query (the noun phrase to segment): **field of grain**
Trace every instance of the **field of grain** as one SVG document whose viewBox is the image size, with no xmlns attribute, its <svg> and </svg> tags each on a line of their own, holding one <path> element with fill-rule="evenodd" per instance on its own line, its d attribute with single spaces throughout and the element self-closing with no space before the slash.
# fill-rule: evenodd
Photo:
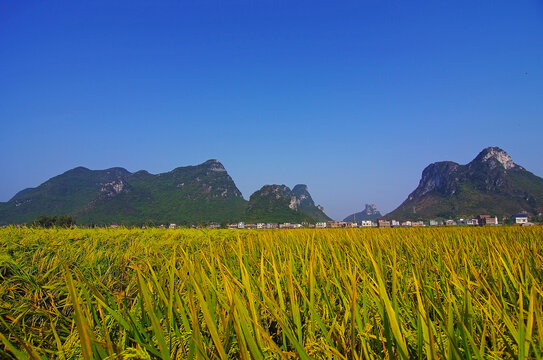
<svg viewBox="0 0 543 360">
<path fill-rule="evenodd" d="M 0 230 L 0 358 L 29 359 L 403 359 L 411 358 L 460 359 L 543 358 L 543 227 L 390 229 L 256 230 L 225 230 L 97 229 L 51 230 L 7 228 Z"/>
</svg>

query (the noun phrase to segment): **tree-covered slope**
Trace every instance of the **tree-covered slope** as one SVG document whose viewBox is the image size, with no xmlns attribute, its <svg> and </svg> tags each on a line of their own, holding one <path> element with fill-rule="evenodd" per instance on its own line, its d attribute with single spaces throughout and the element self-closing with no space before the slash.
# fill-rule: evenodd
<svg viewBox="0 0 543 360">
<path fill-rule="evenodd" d="M 401 219 L 425 219 L 441 217 L 445 218 L 466 217 L 472 217 L 481 214 L 489 214 L 501 217 L 508 217 L 519 212 L 525 212 L 531 215 L 537 215 L 543 212 L 543 179 L 536 176 L 514 162 L 506 152 L 496 147 L 485 148 L 470 164 L 462 165 L 452 162 L 440 162 L 429 165 L 423 172 L 419 185 L 397 209 L 387 215 L 387 218 Z"/>
<path fill-rule="evenodd" d="M 120 168 L 94 171 L 83 168 L 77 168 L 51 179 L 34 189 L 28 189 L 18 194 L 8 202 L 0 204 L 0 223 L 21 223 L 30 221 L 40 215 L 70 214 L 76 217 L 78 224 L 104 224 L 117 223 L 130 225 L 148 222 L 188 224 L 212 222 L 234 221 L 240 218 L 245 210 L 247 203 L 221 163 L 216 160 L 210 160 L 201 165 L 176 168 L 170 172 L 154 175 L 144 171 L 132 173 Z"/>
<path fill-rule="evenodd" d="M 315 206 L 314 202 L 309 193 L 306 185 L 300 184 L 295 186 L 293 190 L 285 185 L 266 185 L 256 192 L 251 195 L 244 219 L 250 222 L 270 222 L 275 223 L 290 222 L 292 223 L 326 221 L 331 219 L 323 212 L 321 207 Z"/>
</svg>

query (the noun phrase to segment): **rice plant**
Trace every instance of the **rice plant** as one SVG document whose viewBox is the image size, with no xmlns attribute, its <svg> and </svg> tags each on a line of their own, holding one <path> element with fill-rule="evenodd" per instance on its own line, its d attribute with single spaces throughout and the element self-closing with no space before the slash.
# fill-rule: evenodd
<svg viewBox="0 0 543 360">
<path fill-rule="evenodd" d="M 275 230 L 53 229 L 48 230 L 7 228 L 0 231 L 0 358 L 15 359 L 423 359 L 541 359 L 543 351 L 543 227 L 467 228 Z"/>
</svg>

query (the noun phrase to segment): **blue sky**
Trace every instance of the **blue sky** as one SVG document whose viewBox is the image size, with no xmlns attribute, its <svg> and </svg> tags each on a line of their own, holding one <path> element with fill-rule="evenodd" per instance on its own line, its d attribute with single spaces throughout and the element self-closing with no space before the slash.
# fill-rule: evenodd
<svg viewBox="0 0 543 360">
<path fill-rule="evenodd" d="M 2 167 L 0 201 L 6 201 L 23 188 L 34 187 L 53 176 L 79 165 L 98 170 L 119 165 L 133 171 L 144 169 L 156 173 L 217 157 L 225 166 L 246 198 L 264 184 L 307 184 L 316 202 L 322 204 L 330 216 L 338 219 L 363 208 L 363 203 L 375 203 L 383 213 L 395 209 L 417 185 L 423 168 L 433 161 L 450 160 L 466 164 L 486 146 L 499 146 L 510 153 L 514 161 L 543 177 L 543 1 L 431 1 L 378 0 L 333 2 L 317 1 L 9 1 L 0 2 L 0 159 Z"/>
</svg>

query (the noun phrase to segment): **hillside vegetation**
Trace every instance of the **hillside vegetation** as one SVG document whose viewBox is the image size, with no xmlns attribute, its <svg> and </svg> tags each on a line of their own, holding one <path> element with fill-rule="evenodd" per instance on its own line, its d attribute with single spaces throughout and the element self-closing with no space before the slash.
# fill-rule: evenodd
<svg viewBox="0 0 543 360">
<path fill-rule="evenodd" d="M 390 219 L 409 220 L 440 218 L 472 218 L 481 214 L 491 214 L 501 218 L 507 218 L 517 213 L 526 213 L 532 216 L 540 216 L 543 212 L 543 179 L 533 174 L 514 162 L 510 156 L 503 150 L 497 147 L 489 147 L 480 152 L 470 163 L 463 165 L 448 161 L 434 163 L 425 168 L 418 186 L 398 208 L 385 216 Z"/>
</svg>

